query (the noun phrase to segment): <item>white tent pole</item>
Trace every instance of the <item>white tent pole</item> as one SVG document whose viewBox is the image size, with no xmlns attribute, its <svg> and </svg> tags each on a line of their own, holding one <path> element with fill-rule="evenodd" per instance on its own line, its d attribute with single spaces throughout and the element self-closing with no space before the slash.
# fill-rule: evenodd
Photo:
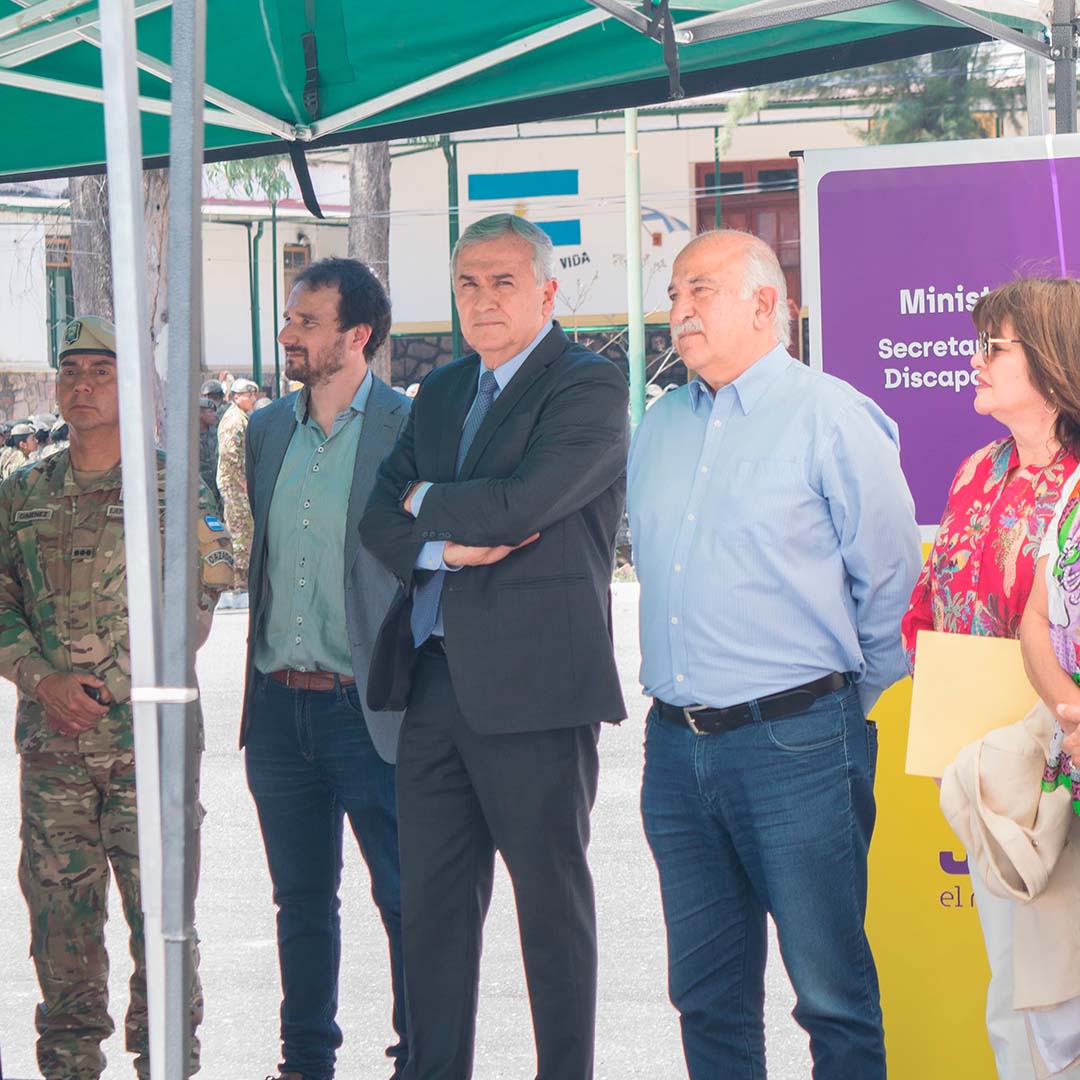
<svg viewBox="0 0 1080 1080">
<path fill-rule="evenodd" d="M 638 109 L 628 109 L 624 111 L 625 133 L 625 212 L 627 275 L 628 361 L 630 384 L 631 428 L 635 430 L 644 415 L 645 393 L 645 369 L 641 234 L 642 230 L 640 182 L 640 160 L 638 142 Z"/>
<path fill-rule="evenodd" d="M 1048 67 L 1044 59 L 1032 53 L 1025 53 L 1026 73 L 1025 89 L 1027 122 L 1027 134 L 1034 136 L 1049 134 Z"/>
<path fill-rule="evenodd" d="M 27 6 L 25 13 L 16 13 L 0 19 L 0 39 L 11 36 L 39 23 L 63 14 L 75 8 L 86 5 L 87 0 L 40 0 Z"/>
<path fill-rule="evenodd" d="M 7 85 L 47 94 L 100 103 L 105 101 L 105 91 L 96 87 L 25 74 L 21 72 L 0 69 L 0 85 Z M 262 124 L 233 113 L 207 107 L 204 111 L 205 122 L 210 125 L 263 134 L 266 129 Z M 139 110 L 148 113 L 167 116 L 172 112 L 169 100 L 144 96 L 136 98 Z"/>
<path fill-rule="evenodd" d="M 163 1076 L 163 955 L 161 931 L 161 827 L 158 710 L 139 690 L 160 686 L 161 593 L 161 554 L 153 425 L 152 363 L 146 291 L 144 217 L 141 172 L 142 150 L 135 63 L 135 20 L 132 0 L 101 0 L 101 23 L 104 41 L 102 55 L 107 167 L 110 190 L 110 223 L 118 361 L 126 566 L 136 764 L 141 893 L 147 973 L 151 1067 L 154 1078 Z"/>
<path fill-rule="evenodd" d="M 0 59 L 5 61 L 4 66 L 18 66 L 66 47 L 79 39 L 80 33 L 100 23 L 100 14 L 96 8 L 86 12 L 55 19 L 42 26 L 22 31 L 7 39 L 0 47 Z M 140 18 L 170 6 L 173 0 L 136 0 L 136 18 Z M 12 0 L 23 9 L 32 7 L 31 0 Z M 15 61 L 9 64 L 5 58 L 16 57 Z"/>
<path fill-rule="evenodd" d="M 483 71 L 514 59 L 608 19 L 607 12 L 591 10 L 540 31 L 388 92 L 361 104 L 325 118 L 311 125 L 306 137 L 313 139 L 348 127 L 364 119 Z"/>
<path fill-rule="evenodd" d="M 170 207 L 168 249 L 168 306 L 170 322 L 166 412 L 167 467 L 164 602 L 169 636 L 163 643 L 163 678 L 166 686 L 189 689 L 162 706 L 162 788 L 163 922 L 166 968 L 166 1080 L 186 1080 L 191 1056 L 190 995 L 193 979 L 194 902 L 197 853 L 199 752 L 197 738 L 200 710 L 195 696 L 194 659 L 195 618 L 193 601 L 199 573 L 195 529 L 198 481 L 196 380 L 203 360 L 201 215 L 204 136 L 201 119 L 204 87 L 206 0 L 175 0 L 172 11 L 172 114 L 170 128 Z"/>
</svg>

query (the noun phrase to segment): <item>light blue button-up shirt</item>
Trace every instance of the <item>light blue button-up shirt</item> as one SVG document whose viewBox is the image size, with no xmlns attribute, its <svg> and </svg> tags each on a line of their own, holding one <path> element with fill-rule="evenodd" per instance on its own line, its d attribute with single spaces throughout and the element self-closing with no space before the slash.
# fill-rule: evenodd
<svg viewBox="0 0 1080 1080">
<path fill-rule="evenodd" d="M 553 327 L 553 322 L 549 319 L 526 348 L 493 370 L 497 386 L 492 402 L 496 400 L 522 366 L 528 357 Z M 438 570 L 459 571 L 460 566 L 450 567 L 443 560 L 445 541 L 429 541 L 424 544 L 415 562 L 416 568 L 433 571 Z M 410 503 L 410 508 L 414 518 L 419 515 L 424 498 L 432 486 L 432 482 L 423 482 L 417 486 Z M 444 636 L 441 604 L 432 633 L 438 636 Z M 479 382 L 486 368 L 480 363 L 477 376 L 477 394 L 479 394 Z M 470 409 L 475 408 L 475 401 Z"/>
<path fill-rule="evenodd" d="M 267 529 L 267 579 L 269 587 L 267 614 L 255 643 L 255 666 L 264 673 L 289 668 L 302 671 L 317 670 L 351 674 L 352 660 L 343 599 L 345 529 L 357 449 L 373 378 L 369 370 L 348 407 L 334 418 L 330 434 L 324 433 L 309 413 L 307 388 L 296 397 L 295 414 L 297 422 L 279 472 L 271 500 Z"/>
<path fill-rule="evenodd" d="M 640 583 L 641 680 L 647 694 L 673 704 L 723 707 L 795 687 L 834 671 L 855 673 L 863 708 L 868 711 L 883 690 L 906 673 L 899 626 L 923 559 L 912 499 L 900 468 L 896 425 L 871 401 L 840 380 L 805 367 L 777 346 L 716 394 L 700 379 L 664 396 L 649 409 L 633 440 L 628 473 L 628 506 L 635 567 Z"/>
</svg>

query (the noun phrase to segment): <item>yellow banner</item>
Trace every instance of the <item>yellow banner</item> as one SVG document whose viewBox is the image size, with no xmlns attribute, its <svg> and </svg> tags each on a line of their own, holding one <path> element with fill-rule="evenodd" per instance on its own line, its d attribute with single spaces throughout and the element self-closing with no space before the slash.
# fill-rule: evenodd
<svg viewBox="0 0 1080 1080">
<path fill-rule="evenodd" d="M 963 849 L 939 812 L 937 787 L 931 779 L 904 774 L 912 683 L 908 678 L 883 695 L 872 715 L 879 725 L 879 755 L 875 787 L 878 815 L 870 854 L 868 932 L 879 970 L 890 1080 L 987 1080 L 997 1075 L 985 1028 L 985 1004 L 989 970 Z"/>
</svg>

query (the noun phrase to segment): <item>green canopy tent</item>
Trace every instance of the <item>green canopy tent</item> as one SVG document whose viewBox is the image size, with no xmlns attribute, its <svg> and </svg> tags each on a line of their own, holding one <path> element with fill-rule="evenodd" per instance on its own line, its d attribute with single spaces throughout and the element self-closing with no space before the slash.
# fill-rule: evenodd
<svg viewBox="0 0 1080 1080">
<path fill-rule="evenodd" d="M 139 794 L 139 825 L 151 1019 L 151 1069 L 155 1080 L 185 1076 L 187 948 L 193 917 L 194 754 L 198 693 L 194 685 L 193 579 L 196 427 L 194 384 L 201 356 L 201 168 L 203 161 L 289 151 L 303 183 L 305 148 L 481 127 L 640 104 L 812 74 L 999 37 L 1057 64 L 1058 130 L 1076 127 L 1074 0 L 1056 0 L 1048 43 L 1035 0 L 979 0 L 979 11 L 945 0 L 677 0 L 670 14 L 667 0 L 549 0 L 543 6 L 482 0 L 453 9 L 425 0 L 395 6 L 316 0 L 0 0 L 0 112 L 4 117 L 0 181 L 108 170 L 120 385 L 132 678 Z M 152 398 L 140 168 L 170 165 L 168 424 L 164 562 L 160 545 L 150 402 Z M 641 229 L 628 218 L 629 255 Z"/>
<path fill-rule="evenodd" d="M 454 8 L 428 0 L 395 5 L 374 5 L 335 0 L 207 0 L 206 160 L 279 152 L 294 144 L 309 147 L 444 132 L 664 101 L 671 91 L 665 55 L 677 50 L 682 86 L 688 96 L 753 85 L 952 47 L 1041 25 L 1035 2 L 986 3 L 986 7 L 1008 10 L 993 23 L 980 13 L 947 0 L 813 0 L 797 4 L 779 0 L 742 4 L 737 0 L 680 0 L 670 49 L 661 46 L 663 19 L 649 20 L 624 0 L 548 0 L 544 5 L 482 0 Z M 71 174 L 102 168 L 105 159 L 100 50 L 100 10 L 86 0 L 0 0 L 0 113 L 5 119 L 0 178 Z M 142 150 L 151 165 L 162 164 L 169 148 L 171 0 L 135 0 Z"/>
</svg>

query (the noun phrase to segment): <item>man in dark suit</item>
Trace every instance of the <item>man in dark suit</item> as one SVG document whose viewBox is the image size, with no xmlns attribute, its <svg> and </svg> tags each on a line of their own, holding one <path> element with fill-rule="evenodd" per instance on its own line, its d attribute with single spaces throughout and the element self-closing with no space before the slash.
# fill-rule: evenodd
<svg viewBox="0 0 1080 1080">
<path fill-rule="evenodd" d="M 511 215 L 495 215 L 466 229 L 452 255 L 453 286 L 465 336 L 478 351 L 427 376 L 402 436 L 382 468 L 360 528 L 362 540 L 402 584 L 381 631 L 367 692 L 370 707 L 407 707 L 398 758 L 398 803 L 406 981 L 410 1035 L 409 1080 L 463 1080 L 471 1075 L 482 926 L 491 893 L 495 850 L 502 854 L 514 885 L 541 1080 L 588 1080 L 592 1076 L 596 978 L 595 902 L 586 853 L 598 775 L 598 723 L 625 717 L 610 635 L 610 591 L 615 537 L 624 506 L 628 391 L 625 376 L 612 363 L 569 341 L 551 317 L 556 290 L 551 242 L 538 227 Z"/>
<path fill-rule="evenodd" d="M 328 258 L 310 266 L 297 279 L 289 297 L 279 338 L 286 352 L 286 374 L 305 386 L 251 416 L 246 446 L 246 477 L 254 524 L 249 580 L 250 614 L 242 735 L 249 786 L 256 802 L 274 889 L 282 986 L 280 1080 L 331 1080 L 342 1036 L 336 1020 L 340 935 L 338 890 L 342 861 L 343 816 L 347 815 L 370 872 L 373 895 L 389 939 L 394 1026 L 400 1040 L 388 1050 L 399 1078 L 408 1055 L 404 1009 L 394 767 L 401 713 L 364 709 L 358 687 L 366 685 L 379 623 L 395 592 L 395 580 L 359 543 L 358 521 L 373 487 L 377 466 L 392 448 L 407 418 L 410 403 L 373 375 L 367 364 L 390 330 L 390 304 L 383 287 L 362 262 Z"/>
</svg>

